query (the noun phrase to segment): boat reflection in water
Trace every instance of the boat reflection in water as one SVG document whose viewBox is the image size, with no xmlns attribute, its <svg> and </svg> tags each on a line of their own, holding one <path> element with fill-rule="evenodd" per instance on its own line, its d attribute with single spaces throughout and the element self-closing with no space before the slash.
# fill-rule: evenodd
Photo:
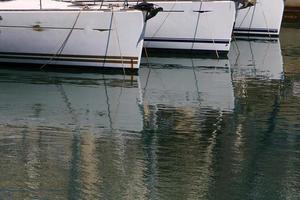
<svg viewBox="0 0 300 200">
<path fill-rule="evenodd" d="M 267 79 L 271 79 L 278 80 L 283 78 L 283 60 L 280 45 L 280 43 L 278 39 L 268 41 L 262 40 L 239 40 L 235 41 L 232 45 L 231 50 L 228 56 L 230 61 L 233 72 L 233 79 L 239 79 L 245 77 L 251 78 Z"/>
<path fill-rule="evenodd" d="M 168 106 L 173 107 L 196 107 L 206 109 L 228 111 L 232 111 L 234 107 L 234 103 L 233 90 L 231 80 L 230 68 L 228 59 L 210 59 L 187 57 L 172 57 L 172 55 L 168 55 L 168 57 L 155 56 L 142 59 L 143 64 L 149 66 L 149 68 L 143 68 L 140 72 L 141 86 L 144 90 L 143 104 Z"/>
<path fill-rule="evenodd" d="M 156 55 L 150 54 L 149 58 L 143 58 L 140 70 L 140 74 L 143 102 L 142 108 L 144 119 L 144 130 L 142 135 L 145 152 L 145 158 L 147 158 L 146 173 L 147 189 L 149 192 L 150 199 L 185 199 L 188 197 L 192 199 L 202 198 L 205 199 L 209 195 L 212 178 L 215 172 L 212 168 L 214 160 L 214 149 L 216 148 L 218 136 L 226 124 L 224 124 L 234 109 L 234 102 L 233 89 L 231 78 L 230 68 L 228 59 L 217 59 L 197 58 L 187 55 L 186 57 L 175 55 Z"/>
<path fill-rule="evenodd" d="M 4 199 L 10 195 L 15 199 L 48 199 L 54 196 L 61 199 L 76 199 L 80 197 L 88 199 L 242 199 L 246 196 L 252 199 L 273 199 L 286 191 L 286 174 L 298 181 L 296 171 L 299 167 L 288 163 L 297 162 L 287 155 L 296 150 L 296 144 L 289 146 L 289 141 L 283 139 L 281 132 L 287 128 L 283 110 L 288 108 L 288 104 L 282 104 L 282 61 L 279 44 L 275 42 L 239 41 L 235 45 L 239 46 L 239 54 L 231 54 L 229 59 L 211 59 L 157 55 L 152 55 L 148 58 L 143 58 L 139 76 L 110 75 L 81 73 L 81 74 L 65 73 L 0 70 L 0 157 L 0 197 Z"/>
<path fill-rule="evenodd" d="M 135 150 L 139 144 L 135 144 L 140 132 L 143 128 L 142 119 L 138 104 L 140 95 L 138 76 L 132 76 L 79 73 L 81 74 L 45 72 L 8 70 L 0 69 L 0 86 L 1 90 L 0 99 L 0 153 L 1 159 L 0 180 L 0 197 L 18 199 L 47 199 L 54 196 L 64 199 L 75 199 L 81 195 L 89 199 L 98 199 L 106 193 L 102 188 L 111 187 L 107 198 L 114 199 L 119 197 L 129 190 L 130 185 L 127 181 L 137 184 L 136 178 L 139 172 L 138 158 L 140 157 Z M 124 190 L 117 185 L 121 182 L 125 184 Z M 124 176 L 123 171 L 125 166 L 129 167 Z"/>
<path fill-rule="evenodd" d="M 278 140 L 277 135 L 285 123 L 279 120 L 281 102 L 280 97 L 282 92 L 283 66 L 279 41 L 248 41 L 240 40 L 232 45 L 233 49 L 229 56 L 229 60 L 191 58 L 161 57 L 157 56 L 142 60 L 145 64 L 149 63 L 149 68 L 142 67 L 140 73 L 141 86 L 143 91 L 144 128 L 143 135 L 146 157 L 149 161 L 146 172 L 151 199 L 219 199 L 242 199 L 248 195 L 255 199 L 273 198 L 284 192 L 285 184 L 278 184 L 284 177 L 276 172 L 272 173 L 269 169 L 273 166 L 279 166 L 281 159 L 277 159 L 276 155 L 269 157 L 274 147 L 272 139 Z M 269 188 L 271 192 L 266 192 Z"/>
<path fill-rule="evenodd" d="M 140 95 L 138 81 L 138 77 L 134 76 L 79 73 L 80 74 L 28 71 L 0 70 L 1 79 L 0 83 L 1 91 L 0 97 L 2 106 L 0 119 L 2 123 L 6 123 L 11 125 L 22 126 L 30 125 L 31 127 L 48 126 L 76 128 L 84 130 L 86 128 L 91 131 L 97 133 L 102 129 L 107 130 L 125 130 L 140 131 L 143 125 L 140 123 L 141 115 L 136 105 L 139 100 Z M 132 121 L 129 122 L 124 116 L 129 117 Z"/>
<path fill-rule="evenodd" d="M 83 196 L 92 199 L 102 198 L 111 199 L 119 199 L 125 197 L 129 199 L 142 199 L 147 197 L 172 196 L 167 190 L 157 191 L 158 187 L 166 188 L 170 178 L 174 185 L 185 195 L 195 189 L 189 189 L 190 178 L 183 176 L 182 181 L 178 182 L 175 177 L 163 178 L 163 167 L 164 163 L 159 160 L 164 157 L 154 149 L 162 147 L 160 139 L 171 139 L 163 145 L 177 145 L 178 151 L 185 154 L 184 141 L 173 142 L 181 137 L 181 130 L 193 137 L 199 137 L 206 141 L 211 138 L 210 144 L 203 146 L 203 152 L 210 151 L 215 142 L 214 138 L 222 126 L 222 121 L 234 108 L 233 88 L 231 82 L 228 60 L 215 60 L 183 58 L 167 58 L 149 57 L 151 68 L 141 68 L 139 76 L 133 76 L 94 74 L 71 74 L 48 72 L 1 70 L 0 118 L 1 148 L 1 177 L 0 188 L 8 188 L 1 196 L 10 195 L 17 199 L 32 198 L 46 198 L 52 196 L 73 199 L 79 196 Z M 200 174 L 202 178 L 193 181 L 206 180 L 210 174 L 208 170 L 212 151 L 207 153 L 208 161 L 203 163 L 201 155 L 193 165 L 189 159 L 182 163 L 190 163 L 192 168 L 183 169 L 182 173 L 191 172 L 197 174 L 198 169 L 194 166 L 199 165 L 204 171 Z M 168 134 L 164 135 L 164 131 L 156 135 L 148 134 L 149 129 L 169 131 L 173 132 L 179 130 L 179 135 Z M 170 163 L 171 169 L 181 163 Z M 149 124 L 152 120 L 157 120 L 153 127 Z M 203 190 L 207 190 L 208 186 L 203 183 Z M 169 154 L 167 150 L 163 154 Z M 179 162 L 184 161 L 178 158 Z"/>
</svg>

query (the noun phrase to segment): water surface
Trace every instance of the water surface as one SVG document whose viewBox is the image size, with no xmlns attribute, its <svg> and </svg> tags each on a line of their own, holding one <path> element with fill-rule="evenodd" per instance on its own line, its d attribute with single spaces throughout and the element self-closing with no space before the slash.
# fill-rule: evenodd
<svg viewBox="0 0 300 200">
<path fill-rule="evenodd" d="M 228 59 L 203 58 L 203 56 L 153 55 L 143 59 L 139 75 L 131 76 L 102 74 L 98 73 L 74 73 L 33 71 L 0 69 L 0 199 L 205 199 L 299 199 L 300 183 L 300 75 L 299 65 L 300 44 L 297 40 L 300 30 L 293 28 L 283 28 L 280 40 L 271 41 L 239 40 L 234 43 Z"/>
</svg>

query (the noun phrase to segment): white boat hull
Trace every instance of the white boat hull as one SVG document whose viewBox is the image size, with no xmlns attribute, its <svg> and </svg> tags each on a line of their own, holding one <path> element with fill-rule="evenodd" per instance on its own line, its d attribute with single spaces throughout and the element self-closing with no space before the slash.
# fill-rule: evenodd
<svg viewBox="0 0 300 200">
<path fill-rule="evenodd" d="M 191 1 L 182 1 L 158 2 L 154 1 L 153 3 L 163 8 L 164 12 L 159 12 L 155 17 L 147 22 L 144 43 L 145 47 L 149 48 L 166 49 L 193 50 L 218 51 L 229 51 L 233 25 L 235 18 L 235 6 L 233 2 L 229 1 L 213 1 L 209 2 Z"/>
<path fill-rule="evenodd" d="M 58 65 L 77 66 L 124 68 L 136 69 L 139 68 L 143 41 L 143 34 L 144 18 L 141 11 L 129 10 L 110 11 L 92 10 L 76 10 L 60 9 L 41 10 L 35 9 L 29 10 L 1 10 L 0 31 L 0 62 L 13 63 L 30 63 L 43 65 L 48 64 Z M 0 6 L 4 6 L 1 2 Z"/>
<path fill-rule="evenodd" d="M 235 21 L 234 31 L 235 35 L 242 35 L 265 36 L 279 36 L 280 30 L 283 15 L 284 7 L 284 0 L 257 0 L 257 2 L 254 6 L 247 8 L 243 9 L 239 9 L 237 12 L 236 23 Z"/>
</svg>

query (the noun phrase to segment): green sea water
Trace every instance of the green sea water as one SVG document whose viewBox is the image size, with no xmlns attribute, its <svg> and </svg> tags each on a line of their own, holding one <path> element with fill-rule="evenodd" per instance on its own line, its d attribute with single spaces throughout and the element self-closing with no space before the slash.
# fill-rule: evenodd
<svg viewBox="0 0 300 200">
<path fill-rule="evenodd" d="M 141 68 L 138 75 L 113 75 L 97 73 L 73 73 L 20 70 L 0 68 L 0 199 L 152 199 L 180 200 L 187 199 L 215 200 L 230 199 L 300 199 L 300 29 L 293 27 L 284 27 L 279 40 L 238 40 L 232 43 L 232 49 L 227 58 L 218 59 L 195 55 L 194 56 L 153 54 L 143 58 Z"/>
</svg>

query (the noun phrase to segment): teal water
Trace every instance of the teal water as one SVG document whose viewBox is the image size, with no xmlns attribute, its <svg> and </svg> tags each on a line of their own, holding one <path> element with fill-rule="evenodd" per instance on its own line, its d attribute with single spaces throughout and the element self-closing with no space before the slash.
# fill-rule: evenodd
<svg viewBox="0 0 300 200">
<path fill-rule="evenodd" d="M 228 59 L 219 59 L 172 55 L 151 55 L 143 60 L 139 75 L 131 76 L 100 74 L 96 73 L 74 73 L 27 71 L 0 69 L 0 199 L 170 199 L 300 199 L 300 88 L 300 28 L 283 28 L 280 41 L 258 41 L 239 40 L 234 43 Z"/>
</svg>

